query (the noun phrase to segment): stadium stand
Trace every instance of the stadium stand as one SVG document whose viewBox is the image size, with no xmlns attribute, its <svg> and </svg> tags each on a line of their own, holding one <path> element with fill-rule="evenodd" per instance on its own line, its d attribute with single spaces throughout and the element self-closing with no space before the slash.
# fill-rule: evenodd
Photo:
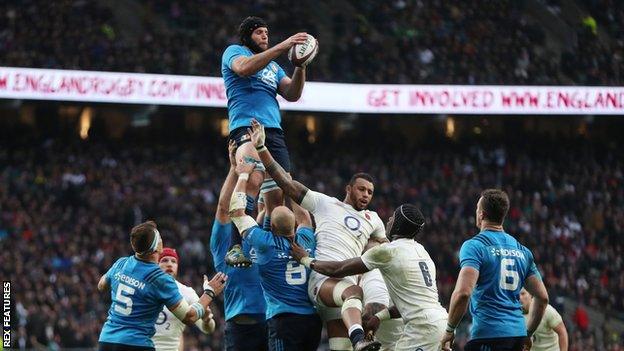
<svg viewBox="0 0 624 351">
<path fill-rule="evenodd" d="M 129 24 L 119 13 L 135 11 L 121 5 L 109 7 L 102 3 L 70 0 L 50 2 L 31 0 L 18 3 L 4 2 L 0 6 L 0 63 L 8 66 L 205 75 L 220 75 L 220 54 L 228 44 L 237 41 L 236 32 L 239 21 L 250 13 L 263 15 L 271 25 L 271 39 L 274 43 L 299 30 L 309 31 L 320 39 L 323 56 L 308 73 L 311 80 L 371 83 L 522 84 L 562 84 L 570 80 L 579 84 L 620 85 L 624 71 L 621 6 L 610 6 L 614 1 L 588 2 L 600 28 L 604 27 L 608 40 L 596 40 L 591 30 L 587 33 L 580 19 L 569 26 L 579 34 L 573 46 L 561 51 L 549 50 L 547 34 L 542 23 L 527 11 L 527 2 L 509 1 L 443 1 L 342 2 L 335 7 L 323 0 L 311 9 L 305 1 L 238 1 L 234 3 L 222 1 L 153 1 L 138 7 L 139 14 Z"/>
</svg>

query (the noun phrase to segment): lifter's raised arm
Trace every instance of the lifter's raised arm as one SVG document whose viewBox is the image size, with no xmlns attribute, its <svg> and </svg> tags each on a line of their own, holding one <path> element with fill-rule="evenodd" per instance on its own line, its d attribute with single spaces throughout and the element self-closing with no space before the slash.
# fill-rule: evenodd
<svg viewBox="0 0 624 351">
<path fill-rule="evenodd" d="M 253 144 L 258 152 L 259 156 L 267 171 L 276 183 L 284 192 L 284 193 L 300 205 L 309 189 L 302 184 L 292 178 L 274 159 L 264 144 L 265 136 L 264 127 L 255 120 L 252 120 L 252 127 L 250 131 L 251 140 Z"/>
<path fill-rule="evenodd" d="M 228 223 L 230 219 L 228 214 L 229 210 L 229 206 L 233 191 L 236 185 L 237 177 L 235 170 L 236 164 L 235 156 L 236 148 L 236 143 L 231 139 L 228 145 L 228 154 L 230 162 L 230 167 L 227 176 L 221 189 L 219 195 L 218 203 L 215 218 L 221 223 Z"/>
</svg>

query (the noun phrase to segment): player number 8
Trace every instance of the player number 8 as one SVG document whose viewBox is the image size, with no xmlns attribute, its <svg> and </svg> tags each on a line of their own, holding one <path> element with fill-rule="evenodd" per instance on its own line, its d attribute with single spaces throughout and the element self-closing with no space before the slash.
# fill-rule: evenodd
<svg viewBox="0 0 624 351">
<path fill-rule="evenodd" d="M 305 266 L 302 265 L 295 261 L 289 261 L 286 268 L 285 275 L 286 282 L 290 285 L 298 285 L 305 284 L 307 276 Z"/>
<path fill-rule="evenodd" d="M 514 291 L 518 288 L 519 280 L 519 275 L 517 271 L 513 270 L 516 262 L 515 259 L 503 258 L 501 261 L 500 276 L 500 280 L 499 285 L 501 289 Z"/>
</svg>

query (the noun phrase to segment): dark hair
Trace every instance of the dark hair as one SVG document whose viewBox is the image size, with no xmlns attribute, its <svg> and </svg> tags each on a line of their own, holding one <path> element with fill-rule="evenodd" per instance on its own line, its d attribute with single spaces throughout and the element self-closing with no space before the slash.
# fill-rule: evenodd
<svg viewBox="0 0 624 351">
<path fill-rule="evenodd" d="M 509 199 L 507 193 L 501 190 L 497 189 L 486 189 L 481 193 L 482 201 L 482 209 L 484 213 L 485 218 L 489 221 L 502 224 L 503 221 L 509 209 L 510 205 Z"/>
<path fill-rule="evenodd" d="M 156 223 L 153 221 L 147 221 L 136 226 L 132 228 L 130 235 L 131 244 L 135 252 L 139 254 L 144 254 L 148 252 L 156 234 L 155 230 L 157 229 Z"/>
<path fill-rule="evenodd" d="M 253 16 L 249 16 L 243 20 L 239 26 L 239 38 L 241 43 L 249 47 L 254 44 L 251 40 L 251 34 L 258 28 L 264 27 L 268 28 L 268 25 L 262 18 Z"/>
<path fill-rule="evenodd" d="M 390 237 L 395 237 L 415 238 L 422 230 L 425 223 L 425 219 L 422 213 L 415 205 L 409 204 L 404 204 L 395 209 L 394 214 L 394 220 L 391 229 Z"/>
<path fill-rule="evenodd" d="M 361 178 L 362 179 L 366 180 L 372 183 L 374 183 L 374 179 L 373 178 L 370 174 L 362 172 L 358 172 L 360 173 L 355 173 L 351 178 L 348 184 L 352 186 L 353 186 L 356 180 Z"/>
</svg>

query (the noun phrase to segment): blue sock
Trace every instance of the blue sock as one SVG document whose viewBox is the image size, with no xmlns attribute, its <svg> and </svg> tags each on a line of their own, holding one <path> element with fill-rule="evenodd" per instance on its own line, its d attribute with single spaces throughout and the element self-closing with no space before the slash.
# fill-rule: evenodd
<svg viewBox="0 0 624 351">
<path fill-rule="evenodd" d="M 265 215 L 263 223 L 263 229 L 266 231 L 270 231 L 271 229 L 271 220 L 269 215 L 265 214 Z"/>
<path fill-rule="evenodd" d="M 349 337 L 351 341 L 353 346 L 354 346 L 360 341 L 364 339 L 364 332 L 362 328 L 361 327 L 357 328 L 354 328 L 352 327 L 354 330 L 350 332 Z"/>
<path fill-rule="evenodd" d="M 245 214 L 248 215 L 253 216 L 253 213 L 255 209 L 255 199 L 253 196 L 247 195 L 246 196 L 246 205 Z"/>
</svg>

